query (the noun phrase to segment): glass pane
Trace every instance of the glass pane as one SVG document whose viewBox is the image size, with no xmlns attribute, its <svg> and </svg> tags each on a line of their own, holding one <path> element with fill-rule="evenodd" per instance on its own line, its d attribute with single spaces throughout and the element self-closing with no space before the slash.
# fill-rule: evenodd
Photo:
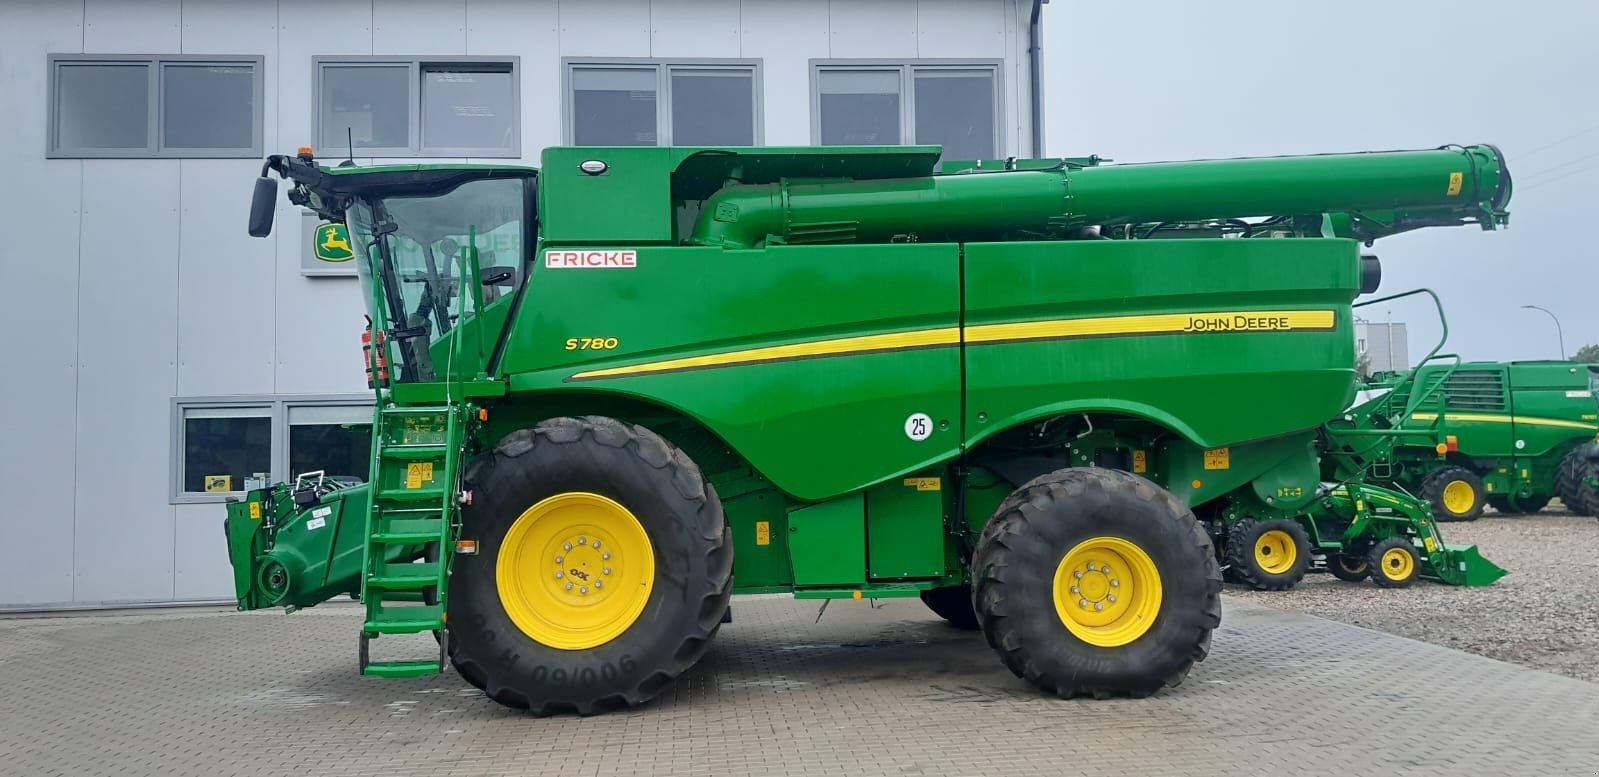
<svg viewBox="0 0 1599 777">
<path fill-rule="evenodd" d="M 57 146 L 63 149 L 143 149 L 151 144 L 148 136 L 149 108 L 149 64 L 60 64 L 57 73 Z"/>
<path fill-rule="evenodd" d="M 289 428 L 289 480 L 308 472 L 323 471 L 328 478 L 352 478 L 364 482 L 368 479 L 370 467 L 371 424 L 368 420 L 360 423 L 317 423 L 291 424 Z M 371 409 L 363 409 L 370 420 Z"/>
<path fill-rule="evenodd" d="M 322 97 L 319 153 L 337 157 L 335 150 L 348 148 L 348 136 L 353 134 L 354 148 L 408 149 L 410 145 L 409 129 L 410 86 L 409 66 L 361 66 L 329 65 L 322 69 Z"/>
<path fill-rule="evenodd" d="M 253 145 L 255 121 L 253 103 L 253 66 L 172 64 L 163 66 L 163 114 L 162 145 L 167 148 L 200 149 L 250 149 Z"/>
<path fill-rule="evenodd" d="M 421 96 L 423 147 L 434 149 L 481 149 L 510 151 L 514 146 L 514 100 L 512 76 L 509 70 L 481 70 L 440 68 L 424 71 Z"/>
<path fill-rule="evenodd" d="M 184 424 L 183 491 L 194 493 L 221 493 L 246 490 L 246 480 L 252 478 L 269 479 L 271 467 L 271 419 L 266 417 L 198 417 L 186 414 Z"/>
<path fill-rule="evenodd" d="M 749 146 L 755 143 L 753 74 L 749 72 L 715 71 L 673 71 L 671 78 L 672 128 L 671 142 L 676 145 L 727 146 Z"/>
<path fill-rule="evenodd" d="M 823 71 L 818 74 L 820 142 L 827 145 L 896 145 L 901 143 L 899 79 L 898 71 Z"/>
<path fill-rule="evenodd" d="M 571 75 L 574 140 L 575 145 L 608 145 L 621 146 L 657 144 L 657 74 L 655 69 L 575 68 Z"/>
<path fill-rule="evenodd" d="M 915 142 L 919 144 L 937 144 L 943 146 L 942 160 L 994 159 L 996 155 L 995 123 L 994 74 L 988 71 L 969 72 L 919 72 L 915 77 Z"/>
</svg>

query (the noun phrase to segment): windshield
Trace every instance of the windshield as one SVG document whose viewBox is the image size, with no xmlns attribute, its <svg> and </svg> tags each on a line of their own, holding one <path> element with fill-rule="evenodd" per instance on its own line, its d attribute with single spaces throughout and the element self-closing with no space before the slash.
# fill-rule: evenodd
<svg viewBox="0 0 1599 777">
<path fill-rule="evenodd" d="M 432 381 L 437 375 L 427 347 L 445 337 L 462 321 L 502 295 L 510 293 L 519 277 L 523 257 L 526 179 L 519 177 L 474 180 L 443 193 L 362 197 L 348 211 L 349 227 L 362 255 L 358 267 L 372 320 L 383 322 L 398 350 L 393 356 L 401 381 Z M 470 272 L 469 247 L 476 246 L 477 273 Z M 374 295 L 372 268 L 381 282 Z M 463 268 L 469 273 L 468 284 L 460 284 Z M 478 283 L 470 283 L 472 273 L 478 277 Z M 371 309 L 376 301 L 383 309 Z"/>
</svg>

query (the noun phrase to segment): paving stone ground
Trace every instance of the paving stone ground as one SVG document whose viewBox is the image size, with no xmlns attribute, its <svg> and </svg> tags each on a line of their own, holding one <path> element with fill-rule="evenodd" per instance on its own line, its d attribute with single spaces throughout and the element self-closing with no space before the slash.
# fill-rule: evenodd
<svg viewBox="0 0 1599 777">
<path fill-rule="evenodd" d="M 0 775 L 560 775 L 564 777 L 647 775 L 1296 775 L 1587 775 L 1599 773 L 1599 685 L 1229 597 L 1211 655 L 1180 687 L 1145 700 L 1067 701 L 1042 697 L 1003 668 L 978 635 L 952 630 L 913 601 L 835 602 L 816 624 L 818 603 L 765 597 L 734 600 L 734 622 L 723 627 L 706 659 L 657 701 L 641 709 L 592 718 L 537 719 L 497 706 L 452 674 L 413 680 L 364 679 L 354 672 L 358 609 L 331 604 L 292 615 L 194 610 L 0 619 Z"/>
</svg>

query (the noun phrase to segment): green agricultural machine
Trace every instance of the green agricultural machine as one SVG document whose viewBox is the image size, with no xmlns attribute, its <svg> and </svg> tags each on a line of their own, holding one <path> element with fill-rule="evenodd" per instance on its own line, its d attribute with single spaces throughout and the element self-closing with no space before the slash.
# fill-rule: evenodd
<svg viewBox="0 0 1599 777">
<path fill-rule="evenodd" d="M 1207 651 L 1220 615 L 1221 570 L 1211 535 L 1226 517 L 1312 514 L 1343 534 L 1370 501 L 1354 486 L 1330 491 L 1320 480 L 1315 436 L 1322 422 L 1350 405 L 1355 387 L 1352 300 L 1375 289 L 1381 268 L 1359 248 L 1385 235 L 1436 225 L 1505 225 L 1511 183 L 1502 155 L 1490 145 L 1415 151 L 1120 165 L 1090 159 L 994 160 L 937 169 L 939 147 L 547 148 L 540 168 L 471 164 L 322 167 L 310 152 L 267 158 L 252 207 L 250 234 L 268 235 L 281 176 L 291 201 L 347 227 L 367 299 L 367 361 L 376 397 L 370 484 L 277 484 L 229 505 L 226 529 L 240 608 L 305 607 L 345 593 L 363 602 L 359 671 L 389 677 L 439 673 L 447 664 L 497 702 L 539 713 L 596 713 L 654 698 L 703 655 L 738 593 L 788 592 L 803 600 L 917 598 L 954 623 L 977 627 L 1016 675 L 1060 696 L 1143 696 L 1178 683 Z M 1384 537 L 1400 577 L 1455 574 L 1461 551 L 1399 530 Z M 419 634 L 416 660 L 374 659 L 372 640 Z"/>
<path fill-rule="evenodd" d="M 1381 377 L 1364 387 L 1374 395 L 1327 424 L 1327 477 L 1338 479 L 1360 470 L 1373 481 L 1397 487 L 1428 500 L 1439 521 L 1471 521 L 1481 516 L 1486 505 L 1503 512 L 1536 513 L 1557 495 L 1571 512 L 1599 515 L 1599 467 L 1588 454 L 1599 431 L 1599 366 L 1559 361 L 1468 362 L 1429 359 L 1415 370 Z"/>
</svg>

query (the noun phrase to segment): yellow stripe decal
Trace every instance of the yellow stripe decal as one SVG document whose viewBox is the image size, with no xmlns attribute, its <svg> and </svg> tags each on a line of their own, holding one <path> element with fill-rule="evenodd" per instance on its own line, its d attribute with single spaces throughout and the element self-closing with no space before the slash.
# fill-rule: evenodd
<svg viewBox="0 0 1599 777">
<path fill-rule="evenodd" d="M 1333 310 L 1300 310 L 1296 311 L 1259 311 L 1184 313 L 1024 322 L 970 326 L 965 330 L 967 343 L 988 343 L 1033 340 L 1144 334 L 1195 334 L 1308 330 L 1332 330 L 1335 324 L 1335 315 Z"/>
<path fill-rule="evenodd" d="M 1488 423 L 1516 423 L 1528 425 L 1586 430 L 1599 430 L 1599 424 L 1584 423 L 1563 420 L 1524 416 L 1459 413 L 1448 413 L 1445 419 L 1453 421 L 1462 421 Z M 1437 419 L 1438 413 L 1413 413 L 1411 419 L 1417 421 L 1431 421 Z"/>
<path fill-rule="evenodd" d="M 966 344 L 992 344 L 1047 339 L 1062 339 L 1127 335 L 1208 334 L 1236 332 L 1331 331 L 1336 325 L 1334 310 L 1292 310 L 1288 311 L 1229 311 L 1067 319 L 968 326 L 965 330 Z M 802 359 L 954 345 L 961 344 L 961 330 L 956 326 L 896 333 L 832 339 L 732 351 L 579 372 L 571 376 L 572 380 L 607 378 Z"/>
</svg>

